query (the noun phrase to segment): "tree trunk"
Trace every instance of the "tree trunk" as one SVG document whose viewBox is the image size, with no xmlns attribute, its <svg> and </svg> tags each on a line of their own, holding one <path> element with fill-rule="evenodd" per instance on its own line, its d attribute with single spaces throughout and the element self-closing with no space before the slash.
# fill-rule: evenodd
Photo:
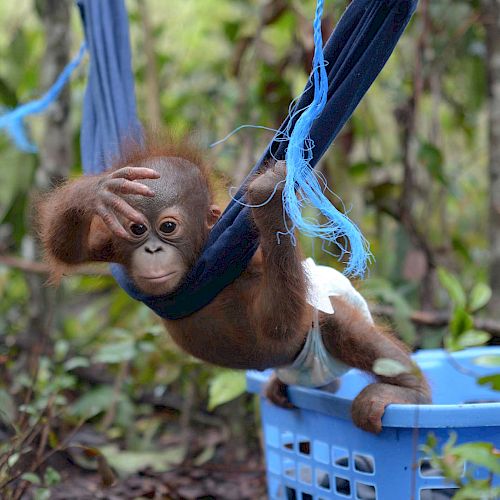
<svg viewBox="0 0 500 500">
<path fill-rule="evenodd" d="M 483 19 L 486 32 L 487 50 L 486 64 L 488 77 L 489 111 L 489 232 L 490 257 L 490 284 L 493 294 L 490 304 L 490 312 L 495 318 L 500 318 L 500 0 L 483 0 Z"/>
<path fill-rule="evenodd" d="M 146 106 L 148 117 L 148 124 L 153 130 L 160 129 L 162 125 L 160 103 L 160 85 L 157 64 L 156 64 L 155 41 L 153 32 L 154 30 L 147 0 L 138 0 L 137 2 L 142 22 L 143 44 L 146 60 Z"/>
<path fill-rule="evenodd" d="M 57 100 L 51 106 L 45 115 L 44 135 L 40 153 L 40 164 L 37 171 L 36 188 L 45 190 L 67 177 L 72 163 L 72 134 L 70 120 L 70 87 L 66 86 Z M 47 88 L 52 85 L 60 73 L 69 62 L 71 43 L 70 21 L 73 4 L 72 0 L 37 0 L 36 7 L 44 26 L 46 48 L 41 71 L 41 79 L 43 87 Z"/>
<path fill-rule="evenodd" d="M 45 120 L 44 131 L 39 158 L 40 162 L 36 172 L 34 188 L 36 192 L 45 191 L 68 176 L 72 161 L 72 139 L 70 119 L 70 89 L 66 87 L 44 116 Z M 43 23 L 44 28 L 46 48 L 41 67 L 41 78 L 42 86 L 45 90 L 52 84 L 69 61 L 71 43 L 70 30 L 70 18 L 73 5 L 71 0 L 36 0 L 36 10 Z M 28 274 L 27 278 L 30 292 L 29 323 L 27 334 L 38 341 L 32 343 L 38 351 L 48 349 L 52 316 L 54 310 L 56 290 L 45 286 L 45 277 L 35 274 Z M 23 241 L 23 257 L 38 261 L 41 251 L 33 234 L 28 234 Z M 32 215 L 36 219 L 36 212 Z"/>
</svg>

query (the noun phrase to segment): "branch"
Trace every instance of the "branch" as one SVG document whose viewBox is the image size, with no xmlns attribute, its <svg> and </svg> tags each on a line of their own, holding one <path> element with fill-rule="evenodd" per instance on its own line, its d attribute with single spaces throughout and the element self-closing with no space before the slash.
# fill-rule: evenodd
<svg viewBox="0 0 500 500">
<path fill-rule="evenodd" d="M 113 423 L 115 419 L 118 404 L 124 383 L 127 377 L 129 371 L 130 365 L 129 360 L 120 362 L 118 374 L 116 376 L 113 383 L 113 390 L 109 406 L 103 418 L 101 423 L 101 427 L 103 431 L 107 431 Z"/>
<path fill-rule="evenodd" d="M 409 318 L 414 324 L 435 328 L 447 326 L 451 320 L 450 314 L 444 311 L 412 311 L 409 316 Z M 495 336 L 500 336 L 500 321 L 487 318 L 474 318 L 474 328 L 476 329 L 483 330 Z M 375 305 L 370 307 L 371 312 L 375 315 L 381 317 L 385 317 L 391 319 L 396 315 L 395 307 L 382 305 Z"/>
<path fill-rule="evenodd" d="M 46 275 L 50 275 L 50 269 L 48 265 L 43 262 L 29 260 L 10 255 L 0 255 L 0 265 L 1 265 L 11 268 L 18 269 L 24 272 L 29 273 Z M 112 274 L 107 267 L 99 267 L 92 265 L 86 265 L 75 268 L 75 272 L 70 275 L 94 276 L 105 275 L 107 276 Z"/>
</svg>

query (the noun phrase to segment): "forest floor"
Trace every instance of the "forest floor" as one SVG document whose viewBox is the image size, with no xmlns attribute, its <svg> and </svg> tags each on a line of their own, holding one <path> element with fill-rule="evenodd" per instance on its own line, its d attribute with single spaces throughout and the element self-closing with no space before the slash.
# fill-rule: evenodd
<svg viewBox="0 0 500 500">
<path fill-rule="evenodd" d="M 266 493 L 265 472 L 259 460 L 255 463 L 247 462 L 243 465 L 233 464 L 211 464 L 190 467 L 184 466 L 178 467 L 168 472 L 158 473 L 147 469 L 120 479 L 112 487 L 103 487 L 99 474 L 78 472 L 74 471 L 58 485 L 52 488 L 50 494 L 50 500 L 122 500 L 151 499 L 188 500 L 192 499 L 243 500 L 258 500 L 267 498 Z"/>
<path fill-rule="evenodd" d="M 56 454 L 44 465 L 58 472 L 59 479 L 42 498 L 52 500 L 134 500 L 138 499 L 173 500 L 263 500 L 267 498 L 265 468 L 257 437 L 251 428 L 243 425 L 241 434 L 232 434 L 225 429 L 199 426 L 190 427 L 184 435 L 178 427 L 157 440 L 155 450 L 136 453 L 126 449 L 126 439 L 121 439 L 110 445 L 109 441 L 99 443 L 100 439 L 105 439 L 104 435 L 99 435 L 94 427 L 86 426 L 79 431 L 66 449 Z M 30 500 L 40 498 L 36 487 L 26 489 L 22 499 Z M 179 444 L 182 444 L 182 452 L 178 457 Z M 166 458 L 165 468 L 161 465 Z M 101 454 L 99 450 L 109 450 Z"/>
</svg>

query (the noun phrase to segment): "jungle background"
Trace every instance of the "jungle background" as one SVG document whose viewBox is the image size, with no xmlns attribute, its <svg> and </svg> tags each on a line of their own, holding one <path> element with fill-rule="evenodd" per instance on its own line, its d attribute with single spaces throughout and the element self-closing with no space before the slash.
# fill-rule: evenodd
<svg viewBox="0 0 500 500">
<path fill-rule="evenodd" d="M 85 268 L 56 287 L 46 286 L 47 272 L 33 228 L 35 196 L 68 177 L 80 175 L 79 126 L 88 60 L 74 74 L 70 85 L 47 113 L 31 118 L 27 124 L 38 151 L 31 154 L 19 152 L 4 134 L 0 136 L 0 497 L 7 498 L 265 498 L 265 475 L 259 443 L 258 403 L 245 392 L 244 374 L 208 366 L 182 353 L 173 345 L 151 312 L 121 291 L 103 269 Z M 375 314 L 391 322 L 399 336 L 414 349 L 444 346 L 452 350 L 499 340 L 500 323 L 500 2 L 496 0 L 420 0 L 419 8 L 393 56 L 319 167 L 370 241 L 374 258 L 367 280 L 359 284 Z M 242 123 L 279 127 L 291 100 L 301 92 L 309 73 L 313 50 L 311 25 L 315 3 L 311 0 L 128 0 L 138 109 L 143 121 L 181 134 L 194 131 L 201 146 L 208 146 Z M 0 3 L 0 113 L 41 95 L 77 51 L 83 37 L 77 10 L 71 0 L 20 0 Z M 268 131 L 246 129 L 210 151 L 223 198 L 228 187 L 239 185 L 272 136 Z M 331 30 L 348 3 L 344 0 L 328 0 L 323 24 L 325 34 Z M 304 240 L 304 250 L 319 262 L 342 267 L 317 244 Z M 489 381 L 500 389 L 499 375 Z"/>
</svg>

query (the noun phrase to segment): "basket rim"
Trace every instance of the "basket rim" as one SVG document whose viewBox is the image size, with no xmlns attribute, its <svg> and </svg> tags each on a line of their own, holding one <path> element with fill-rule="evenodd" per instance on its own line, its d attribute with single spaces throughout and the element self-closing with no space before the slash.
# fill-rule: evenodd
<svg viewBox="0 0 500 500">
<path fill-rule="evenodd" d="M 490 402 L 486 403 L 413 405 L 393 404 L 387 407 L 382 420 L 383 427 L 400 428 L 453 428 L 500 427 L 500 402 Z M 315 411 L 351 421 L 351 407 L 352 399 L 317 389 L 295 386 L 289 386 L 289 396 L 291 401 L 298 409 L 291 412 L 303 409 Z M 267 370 L 263 372 L 255 371 L 247 371 L 247 390 L 252 393 L 261 394 L 272 370 Z M 500 355 L 500 346 L 472 348 L 453 353 L 454 359 L 459 360 L 484 355 Z M 451 354 L 441 349 L 419 351 L 412 357 L 419 363 L 444 359 Z"/>
</svg>

